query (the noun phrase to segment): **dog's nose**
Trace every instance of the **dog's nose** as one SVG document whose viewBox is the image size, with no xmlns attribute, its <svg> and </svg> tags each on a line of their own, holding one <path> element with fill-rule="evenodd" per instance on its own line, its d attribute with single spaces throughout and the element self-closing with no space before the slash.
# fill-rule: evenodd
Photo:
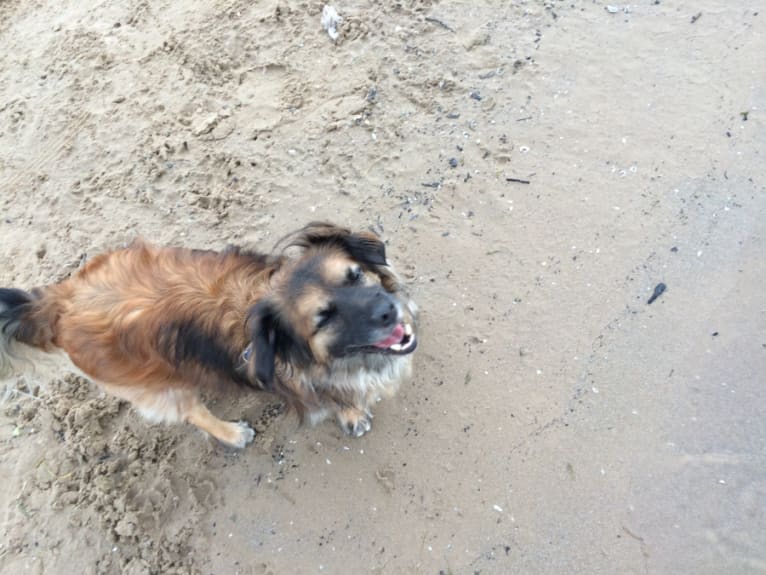
<svg viewBox="0 0 766 575">
<path fill-rule="evenodd" d="M 383 292 L 379 292 L 374 299 L 371 311 L 371 319 L 376 326 L 383 327 L 390 327 L 397 321 L 397 311 L 393 299 Z"/>
</svg>

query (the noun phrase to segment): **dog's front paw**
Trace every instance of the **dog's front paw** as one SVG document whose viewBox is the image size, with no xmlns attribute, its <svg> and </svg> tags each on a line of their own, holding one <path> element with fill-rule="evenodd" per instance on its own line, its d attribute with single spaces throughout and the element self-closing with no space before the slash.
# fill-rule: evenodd
<svg viewBox="0 0 766 575">
<path fill-rule="evenodd" d="M 354 437 L 360 437 L 371 430 L 372 426 L 371 423 L 372 415 L 369 411 L 365 411 L 354 408 L 348 408 L 338 413 L 338 420 L 341 427 L 345 433 Z"/>
<path fill-rule="evenodd" d="M 354 422 L 348 422 L 346 426 L 346 432 L 350 435 L 354 437 L 360 437 L 370 431 L 372 427 L 371 422 L 368 418 L 364 417 L 359 419 Z"/>
<path fill-rule="evenodd" d="M 253 441 L 255 436 L 255 431 L 251 428 L 247 422 L 243 421 L 237 422 L 229 422 L 230 427 L 230 431 L 223 442 L 233 448 L 242 449 Z"/>
</svg>

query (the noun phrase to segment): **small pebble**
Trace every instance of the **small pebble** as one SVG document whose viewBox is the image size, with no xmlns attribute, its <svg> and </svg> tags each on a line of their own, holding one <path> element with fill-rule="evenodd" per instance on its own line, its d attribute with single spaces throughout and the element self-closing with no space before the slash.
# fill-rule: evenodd
<svg viewBox="0 0 766 575">
<path fill-rule="evenodd" d="M 455 168 L 458 166 L 458 160 L 455 158 L 451 158 L 450 157 L 449 162 L 450 167 Z"/>
<path fill-rule="evenodd" d="M 475 100 L 480 101 L 482 100 L 482 97 L 479 92 L 475 91 L 471 91 L 473 92 L 470 92 L 470 97 Z"/>
</svg>

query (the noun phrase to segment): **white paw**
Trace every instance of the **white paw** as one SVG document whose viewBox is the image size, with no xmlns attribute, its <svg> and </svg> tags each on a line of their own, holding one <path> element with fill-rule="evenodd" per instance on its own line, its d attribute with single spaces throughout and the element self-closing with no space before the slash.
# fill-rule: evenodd
<svg viewBox="0 0 766 575">
<path fill-rule="evenodd" d="M 370 431 L 372 427 L 370 419 L 371 415 L 368 417 L 361 417 L 354 421 L 349 421 L 343 426 L 344 432 L 354 437 L 360 437 Z"/>
<path fill-rule="evenodd" d="M 255 436 L 255 432 L 246 421 L 240 421 L 232 424 L 237 427 L 236 434 L 236 440 L 229 444 L 230 446 L 238 449 L 242 449 L 253 441 Z"/>
</svg>

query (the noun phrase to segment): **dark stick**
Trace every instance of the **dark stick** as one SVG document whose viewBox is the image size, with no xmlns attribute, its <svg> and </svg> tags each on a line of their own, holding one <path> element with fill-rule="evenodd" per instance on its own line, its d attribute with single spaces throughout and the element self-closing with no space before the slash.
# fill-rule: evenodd
<svg viewBox="0 0 766 575">
<path fill-rule="evenodd" d="M 455 30 L 440 19 L 434 17 L 426 16 L 425 19 L 426 21 L 434 23 L 446 29 L 451 32 L 455 33 Z"/>
<path fill-rule="evenodd" d="M 652 304 L 659 296 L 663 294 L 667 286 L 663 283 L 657 284 L 651 297 L 648 299 L 647 304 Z"/>
<path fill-rule="evenodd" d="M 517 178 L 506 178 L 506 181 L 524 184 L 531 184 L 530 180 L 521 179 Z"/>
</svg>

